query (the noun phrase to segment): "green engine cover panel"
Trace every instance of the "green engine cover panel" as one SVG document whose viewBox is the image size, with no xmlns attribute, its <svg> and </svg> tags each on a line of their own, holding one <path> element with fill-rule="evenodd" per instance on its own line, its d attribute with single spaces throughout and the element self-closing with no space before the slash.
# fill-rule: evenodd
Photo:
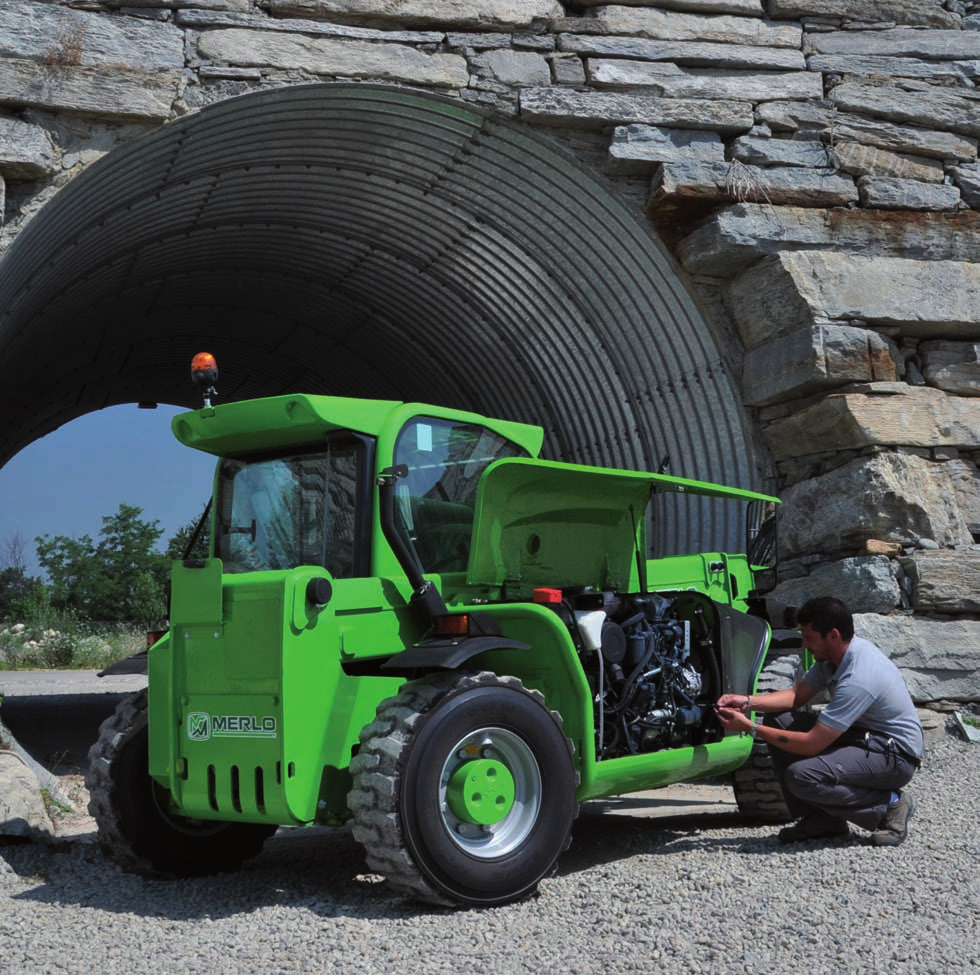
<svg viewBox="0 0 980 975">
<path fill-rule="evenodd" d="M 638 586 L 637 552 L 646 553 L 645 525 L 648 503 L 654 491 L 685 493 L 742 500 L 777 500 L 752 492 L 686 479 L 642 472 L 614 470 L 518 458 L 498 461 L 487 470 L 480 484 L 467 576 L 472 585 L 502 585 L 506 580 L 521 579 L 523 584 L 555 587 L 589 585 L 602 589 L 635 590 Z"/>
</svg>

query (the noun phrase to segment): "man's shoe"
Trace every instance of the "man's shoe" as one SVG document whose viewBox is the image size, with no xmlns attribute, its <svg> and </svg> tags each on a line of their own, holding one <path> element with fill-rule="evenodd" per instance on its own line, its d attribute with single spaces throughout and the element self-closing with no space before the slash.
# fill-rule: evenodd
<svg viewBox="0 0 980 975">
<path fill-rule="evenodd" d="M 889 806 L 881 823 L 878 830 L 872 833 L 870 839 L 872 844 L 878 846 L 896 846 L 900 844 L 908 837 L 908 822 L 914 812 L 915 806 L 913 798 L 909 795 L 902 794 L 896 803 Z"/>
<path fill-rule="evenodd" d="M 785 844 L 823 838 L 838 838 L 850 835 L 847 821 L 821 813 L 815 813 L 805 816 L 794 825 L 786 827 L 779 831 L 778 836 L 779 841 Z"/>
</svg>

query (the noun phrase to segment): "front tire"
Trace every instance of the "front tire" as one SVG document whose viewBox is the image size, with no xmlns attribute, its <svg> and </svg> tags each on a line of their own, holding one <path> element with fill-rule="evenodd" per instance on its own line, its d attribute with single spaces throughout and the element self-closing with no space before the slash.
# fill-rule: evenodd
<svg viewBox="0 0 980 975">
<path fill-rule="evenodd" d="M 350 767 L 355 780 L 348 800 L 354 816 L 354 838 L 366 847 L 368 867 L 384 875 L 394 890 L 434 904 L 488 906 L 522 899 L 534 893 L 540 880 L 554 872 L 558 856 L 569 845 L 571 825 L 577 813 L 577 777 L 570 743 L 562 730 L 560 717 L 548 709 L 540 693 L 525 688 L 515 677 L 448 672 L 405 683 L 397 696 L 379 704 L 377 719 L 362 730 L 360 751 Z"/>
<path fill-rule="evenodd" d="M 739 811 L 745 818 L 764 823 L 784 823 L 794 819 L 786 804 L 784 795 L 773 765 L 768 744 L 756 740 L 745 763 L 732 773 L 733 790 Z M 761 693 L 793 687 L 803 676 L 804 670 L 801 654 L 776 654 L 766 660 L 757 680 L 757 691 Z"/>
<path fill-rule="evenodd" d="M 99 840 L 106 857 L 126 871 L 149 877 L 168 878 L 203 876 L 232 869 L 259 852 L 265 840 L 275 832 L 276 827 L 259 824 L 193 820 L 168 811 L 168 793 L 148 773 L 148 749 L 147 693 L 142 691 L 122 701 L 114 713 L 101 725 L 99 738 L 89 751 L 89 770 L 84 781 L 90 793 L 89 812 L 97 823 Z"/>
</svg>

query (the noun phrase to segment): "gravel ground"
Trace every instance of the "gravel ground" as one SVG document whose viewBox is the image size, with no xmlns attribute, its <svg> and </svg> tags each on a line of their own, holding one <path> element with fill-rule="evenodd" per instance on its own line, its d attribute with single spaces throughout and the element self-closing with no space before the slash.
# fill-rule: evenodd
<svg viewBox="0 0 980 975">
<path fill-rule="evenodd" d="M 871 848 L 857 829 L 849 840 L 780 846 L 773 826 L 747 826 L 734 814 L 668 819 L 585 813 L 576 824 L 572 846 L 534 900 L 482 911 L 435 909 L 397 899 L 369 872 L 348 830 L 280 830 L 256 859 L 232 875 L 175 882 L 152 882 L 122 873 L 102 859 L 92 832 L 84 827 L 53 847 L 23 842 L 0 845 L 0 970 L 6 975 L 65 973 L 322 973 L 380 975 L 407 973 L 698 973 L 752 975 L 895 972 L 918 975 L 980 972 L 977 787 L 980 747 L 940 735 L 911 787 L 918 804 L 908 842 L 896 849 Z"/>
</svg>

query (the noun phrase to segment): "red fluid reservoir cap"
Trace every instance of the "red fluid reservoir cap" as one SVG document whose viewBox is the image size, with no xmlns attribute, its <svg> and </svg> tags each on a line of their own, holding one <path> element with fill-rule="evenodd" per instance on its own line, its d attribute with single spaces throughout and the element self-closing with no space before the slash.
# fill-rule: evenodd
<svg viewBox="0 0 980 975">
<path fill-rule="evenodd" d="M 548 588 L 536 588 L 533 593 L 533 601 L 538 604 L 551 605 L 560 604 L 562 600 L 562 593 L 560 589 Z"/>
</svg>

